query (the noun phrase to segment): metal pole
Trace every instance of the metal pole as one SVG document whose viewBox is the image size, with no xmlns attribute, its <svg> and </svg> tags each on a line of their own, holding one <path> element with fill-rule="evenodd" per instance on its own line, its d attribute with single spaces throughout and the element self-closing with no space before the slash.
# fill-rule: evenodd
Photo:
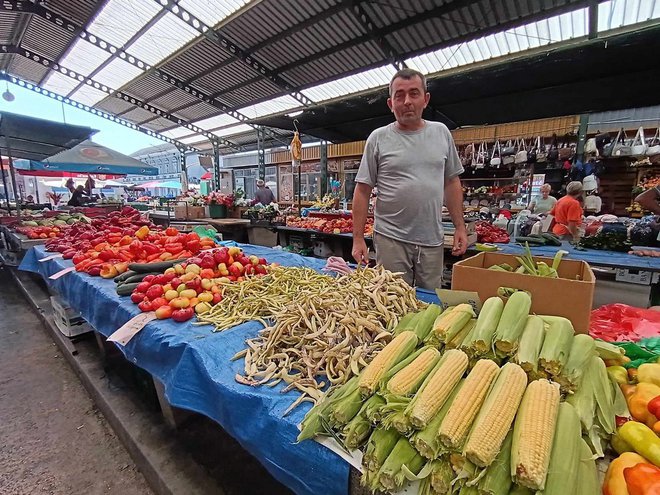
<svg viewBox="0 0 660 495">
<path fill-rule="evenodd" d="M 214 191 L 220 191 L 221 187 L 221 180 L 220 161 L 220 157 L 219 146 L 216 140 L 213 143 L 213 149 L 214 155 L 213 159 L 214 181 Z"/>
<path fill-rule="evenodd" d="M 320 144 L 320 172 L 321 176 L 320 193 L 321 198 L 327 194 L 328 190 L 328 150 L 327 141 L 323 140 Z"/>
<path fill-rule="evenodd" d="M 576 156 L 580 158 L 584 162 L 584 151 L 588 129 L 589 121 L 589 114 L 584 114 L 580 116 L 579 121 L 578 138 L 576 150 Z"/>
<path fill-rule="evenodd" d="M 9 192 L 7 184 L 5 172 L 0 160 L 0 172 L 2 176 L 2 178 L 4 189 L 7 205 L 8 212 L 11 216 L 11 208 L 9 202 Z"/>
<path fill-rule="evenodd" d="M 302 163 L 302 159 L 298 164 L 298 214 L 301 214 L 301 179 Z"/>
<path fill-rule="evenodd" d="M 257 126 L 257 137 L 258 159 L 258 176 L 260 180 L 265 180 L 265 142 L 264 144 L 265 136 L 265 132 L 263 126 Z"/>
<path fill-rule="evenodd" d="M 16 209 L 17 217 L 20 217 L 21 210 L 20 205 L 21 198 L 19 197 L 18 190 L 15 177 L 13 162 L 11 147 L 8 139 L 7 141 L 7 149 L 8 155 L 10 176 L 14 193 L 16 204 Z"/>
<path fill-rule="evenodd" d="M 181 162 L 181 176 L 182 192 L 184 193 L 188 191 L 189 187 L 187 174 L 187 170 L 185 158 L 185 149 L 179 149 Z"/>
</svg>

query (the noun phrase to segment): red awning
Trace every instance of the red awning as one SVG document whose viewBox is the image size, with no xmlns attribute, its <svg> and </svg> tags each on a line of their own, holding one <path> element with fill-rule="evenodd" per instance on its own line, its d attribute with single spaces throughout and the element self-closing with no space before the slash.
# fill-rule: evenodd
<svg viewBox="0 0 660 495">
<path fill-rule="evenodd" d="M 207 180 L 212 179 L 212 173 L 210 172 L 206 172 L 206 173 L 202 175 L 200 179 L 203 180 Z"/>
</svg>

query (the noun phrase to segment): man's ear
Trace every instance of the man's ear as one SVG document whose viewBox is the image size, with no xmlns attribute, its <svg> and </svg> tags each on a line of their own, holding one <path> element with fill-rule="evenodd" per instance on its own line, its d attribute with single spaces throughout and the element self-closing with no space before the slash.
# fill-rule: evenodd
<svg viewBox="0 0 660 495">
<path fill-rule="evenodd" d="M 430 101 L 430 94 L 431 93 L 427 92 L 425 94 L 425 109 L 428 105 Z"/>
<path fill-rule="evenodd" d="M 392 100 L 391 97 L 388 97 L 387 102 L 387 104 L 390 110 L 391 111 L 393 112 L 392 104 Z"/>
</svg>

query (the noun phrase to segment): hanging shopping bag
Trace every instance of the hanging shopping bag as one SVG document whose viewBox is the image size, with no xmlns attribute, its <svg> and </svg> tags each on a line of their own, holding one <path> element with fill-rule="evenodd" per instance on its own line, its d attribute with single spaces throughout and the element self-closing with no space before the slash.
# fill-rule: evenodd
<svg viewBox="0 0 660 495">
<path fill-rule="evenodd" d="M 501 157 L 512 156 L 510 155 L 515 155 L 516 151 L 516 147 L 510 139 L 509 141 L 507 141 L 506 145 L 501 148 Z"/>
<path fill-rule="evenodd" d="M 574 150 L 571 145 L 564 143 L 561 148 L 558 149 L 558 156 L 559 160 L 564 161 L 572 159 L 574 155 Z"/>
<path fill-rule="evenodd" d="M 489 162 L 491 166 L 498 167 L 500 166 L 502 162 L 501 157 L 501 153 L 499 140 L 497 140 L 494 145 L 491 157 L 490 162 Z"/>
<path fill-rule="evenodd" d="M 594 137 L 595 138 L 590 138 L 586 141 L 584 151 L 587 154 L 593 154 L 597 156 L 598 156 L 598 149 L 596 143 L 596 138 Z"/>
<path fill-rule="evenodd" d="M 528 159 L 528 153 L 526 145 L 524 139 L 520 139 L 518 149 L 520 150 L 516 154 L 514 160 L 515 164 L 522 164 L 527 163 Z"/>
<path fill-rule="evenodd" d="M 640 126 L 630 146 L 631 150 L 631 156 L 636 157 L 641 157 L 645 156 L 647 149 L 647 145 L 645 139 L 643 126 Z"/>
<path fill-rule="evenodd" d="M 656 155 L 660 155 L 660 127 L 658 127 L 654 136 L 649 142 L 646 152 L 646 155 L 650 157 Z"/>
<path fill-rule="evenodd" d="M 485 168 L 486 159 L 488 155 L 486 143 L 482 142 L 479 146 L 478 151 L 474 154 L 473 163 L 475 169 L 481 169 Z"/>
<path fill-rule="evenodd" d="M 618 139 L 613 144 L 611 156 L 614 157 L 624 157 L 632 155 L 632 149 L 628 141 L 627 137 L 623 128 L 622 127 L 618 135 Z"/>
</svg>

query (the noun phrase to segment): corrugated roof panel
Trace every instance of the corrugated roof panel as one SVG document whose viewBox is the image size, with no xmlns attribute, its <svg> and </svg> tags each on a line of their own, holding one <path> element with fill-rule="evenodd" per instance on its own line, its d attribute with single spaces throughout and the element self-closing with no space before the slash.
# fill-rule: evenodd
<svg viewBox="0 0 660 495">
<path fill-rule="evenodd" d="M 209 118 L 197 121 L 194 121 L 191 123 L 205 130 L 209 130 L 231 124 L 238 123 L 239 121 L 230 115 L 226 114 L 223 114 L 215 116 Z"/>
<path fill-rule="evenodd" d="M 364 2 L 363 7 L 369 14 L 379 28 L 405 19 L 419 12 L 426 11 L 432 7 L 428 1 L 417 1 L 413 2 L 396 0 L 391 0 L 387 2 Z M 431 3 L 438 5 L 448 3 L 442 0 Z"/>
<path fill-rule="evenodd" d="M 248 86 L 244 86 L 228 93 L 223 93 L 218 99 L 233 107 L 245 106 L 256 100 L 262 99 L 266 99 L 270 97 L 274 97 L 282 93 L 282 89 L 264 78 L 253 83 Z"/>
<path fill-rule="evenodd" d="M 62 95 L 68 95 L 74 88 L 78 86 L 79 82 L 76 80 L 64 75 L 57 72 L 51 72 L 46 81 L 42 85 L 44 88 Z"/>
<path fill-rule="evenodd" d="M 123 114 L 123 115 L 120 117 L 135 123 L 139 123 L 144 121 L 153 119 L 155 116 L 154 114 L 142 108 L 137 107 L 132 110 Z"/>
<path fill-rule="evenodd" d="M 37 16 L 31 16 L 25 35 L 23 37 L 22 46 L 27 49 L 31 50 L 44 56 L 51 59 L 57 59 L 68 46 L 75 37 L 73 33 L 59 28 L 50 22 L 43 19 Z"/>
<path fill-rule="evenodd" d="M 609 0 L 599 4 L 599 10 L 598 27 L 600 32 L 651 20 L 660 18 L 660 2 L 657 0 Z"/>
<path fill-rule="evenodd" d="M 125 89 L 125 92 L 142 100 L 155 97 L 155 95 L 167 90 L 171 90 L 172 86 L 155 75 L 149 74 L 130 84 L 130 86 Z"/>
<path fill-rule="evenodd" d="M 47 0 L 47 6 L 48 8 L 73 21 L 80 25 L 84 25 L 88 21 L 90 17 L 97 9 L 99 2 L 98 0 L 76 0 L 73 2 L 70 0 Z"/>
<path fill-rule="evenodd" d="M 23 15 L 17 12 L 12 12 L 2 11 L 0 14 L 0 43 L 5 44 L 15 44 L 15 32 L 17 27 L 23 18 Z"/>
<path fill-rule="evenodd" d="M 218 108 L 204 102 L 201 102 L 196 104 L 179 110 L 175 112 L 175 116 L 185 119 L 186 121 L 199 120 L 209 117 L 219 112 Z"/>
<path fill-rule="evenodd" d="M 193 81 L 193 85 L 201 88 L 209 93 L 213 94 L 235 85 L 240 84 L 253 78 L 259 76 L 259 73 L 249 67 L 241 61 L 234 61 L 224 67 Z"/>
<path fill-rule="evenodd" d="M 73 44 L 71 48 L 63 59 L 61 59 L 61 64 L 68 69 L 73 70 L 82 75 L 88 76 L 97 68 L 111 56 L 109 53 L 84 40 L 79 38 Z"/>
<path fill-rule="evenodd" d="M 0 53 L 0 70 L 6 70 L 8 65 L 10 64 L 12 57 L 14 57 L 14 54 L 12 54 Z M 18 73 L 14 75 L 18 76 Z"/>
<path fill-rule="evenodd" d="M 49 69 L 41 64 L 32 60 L 16 55 L 9 65 L 8 73 L 14 74 L 27 81 L 38 82 L 45 76 Z"/>
<path fill-rule="evenodd" d="M 187 105 L 193 104 L 199 101 L 197 98 L 182 90 L 174 89 L 174 90 L 150 102 L 153 104 L 168 111 Z"/>
<path fill-rule="evenodd" d="M 193 145 L 197 143 L 208 141 L 208 139 L 201 135 L 197 134 L 192 136 L 184 138 L 177 140 L 184 144 Z"/>
<path fill-rule="evenodd" d="M 94 80 L 106 85 L 114 89 L 118 89 L 122 87 L 127 83 L 144 73 L 142 70 L 119 58 L 115 58 L 100 71 L 94 75 Z"/>
<path fill-rule="evenodd" d="M 316 102 L 319 102 L 374 88 L 381 86 L 387 85 L 394 74 L 396 70 L 390 65 L 385 66 L 373 69 L 312 87 L 301 91 L 307 97 Z"/>
<path fill-rule="evenodd" d="M 185 127 L 176 127 L 162 132 L 162 134 L 173 139 L 178 139 L 192 134 L 195 132 Z"/>
<path fill-rule="evenodd" d="M 253 133 L 254 128 L 246 124 L 239 124 L 232 126 L 223 128 L 216 131 L 212 131 L 212 135 L 213 134 L 219 137 L 225 137 L 252 131 Z"/>
<path fill-rule="evenodd" d="M 131 103 L 127 102 L 122 99 L 114 97 L 109 97 L 104 100 L 95 106 L 105 111 L 116 115 L 126 111 L 134 107 Z"/>
<path fill-rule="evenodd" d="M 180 0 L 178 5 L 183 8 L 203 22 L 208 26 L 213 27 L 220 22 L 225 19 L 248 3 L 250 0 Z"/>
<path fill-rule="evenodd" d="M 160 117 L 142 125 L 143 127 L 159 132 L 165 129 L 172 127 L 173 123 L 165 118 Z"/>
<path fill-rule="evenodd" d="M 70 98 L 86 105 L 92 106 L 99 102 L 108 96 L 107 94 L 101 91 L 87 85 L 85 85 L 80 88 L 70 95 Z"/>
<path fill-rule="evenodd" d="M 194 78 L 196 74 L 202 73 L 231 57 L 229 54 L 216 44 L 206 39 L 202 39 L 189 48 L 183 51 L 176 57 L 163 66 L 163 70 L 183 80 Z"/>
<path fill-rule="evenodd" d="M 282 96 L 253 105 L 248 106 L 238 109 L 241 113 L 251 119 L 258 118 L 269 115 L 300 107 L 303 106 L 296 99 L 288 95 Z"/>
<path fill-rule="evenodd" d="M 168 12 L 161 18 L 133 43 L 127 47 L 126 51 L 136 57 L 151 65 L 155 65 L 198 36 L 200 35 L 196 30 L 174 15 Z"/>
<path fill-rule="evenodd" d="M 148 22 L 163 8 L 160 5 L 152 0 L 108 0 L 99 13 L 88 27 L 87 30 L 91 33 L 108 42 L 120 48 L 129 40 Z"/>
</svg>

